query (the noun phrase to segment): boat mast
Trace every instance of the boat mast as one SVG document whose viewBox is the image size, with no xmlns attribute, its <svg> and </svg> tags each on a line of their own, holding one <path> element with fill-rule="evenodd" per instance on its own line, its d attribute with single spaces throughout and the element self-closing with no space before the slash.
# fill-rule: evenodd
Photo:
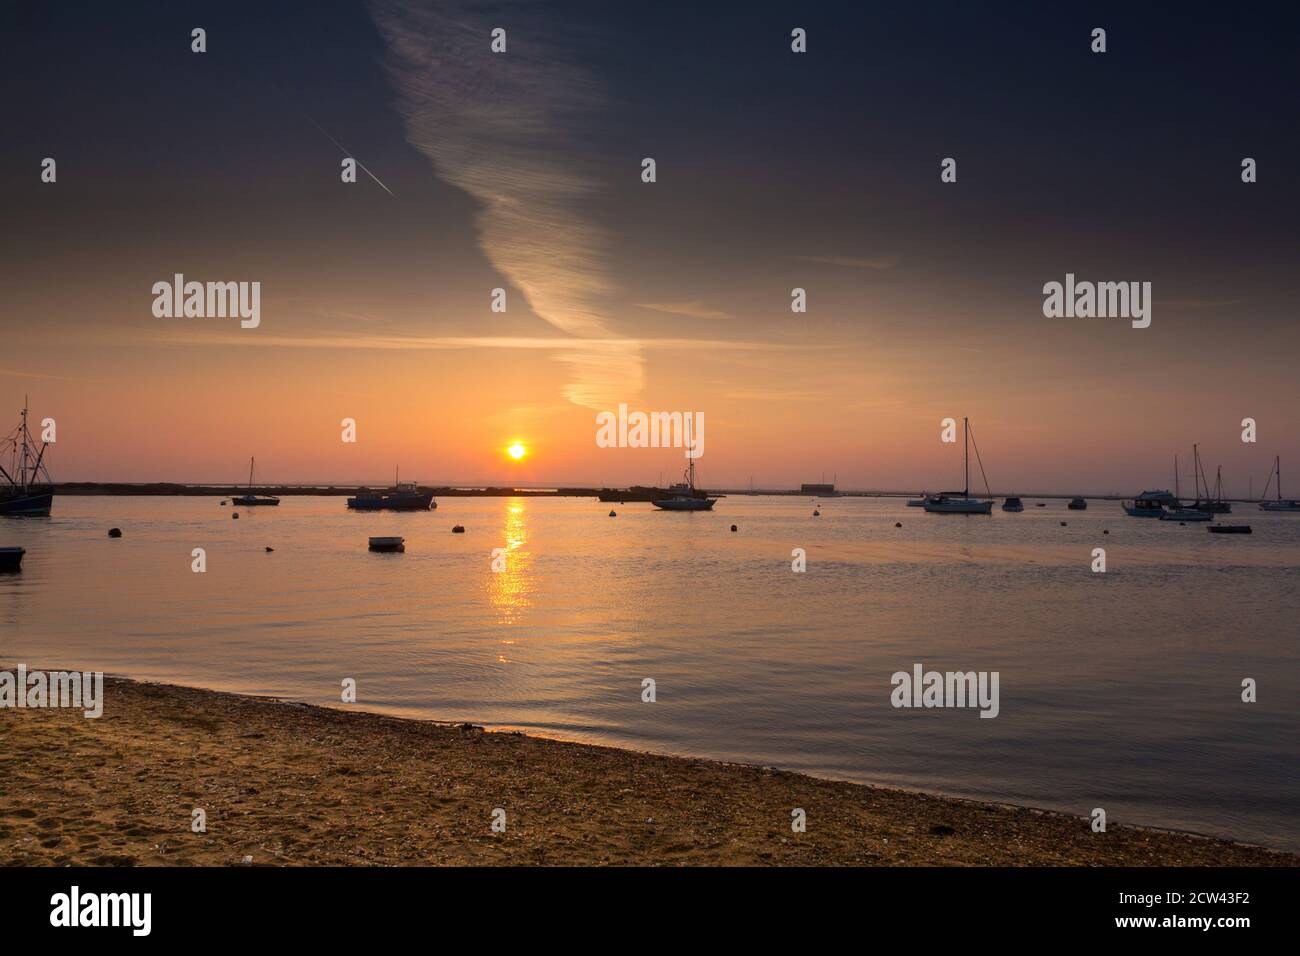
<svg viewBox="0 0 1300 956">
<path fill-rule="evenodd" d="M 250 470 L 248 486 L 250 495 L 252 491 L 254 472 L 254 465 L 255 459 L 250 456 Z"/>
<path fill-rule="evenodd" d="M 1275 458 L 1275 466 L 1277 477 L 1277 499 L 1280 503 L 1282 499 L 1281 492 L 1280 469 L 1280 455 Z"/>
<path fill-rule="evenodd" d="M 25 395 L 24 406 L 21 416 L 21 440 L 22 444 L 19 473 L 20 481 L 20 491 L 25 494 L 27 490 L 27 467 L 28 453 L 27 431 L 28 399 Z"/>
<path fill-rule="evenodd" d="M 969 497 L 969 467 L 968 462 L 969 446 L 968 423 L 968 418 L 964 416 L 963 423 L 964 445 L 964 479 L 965 485 L 963 495 L 965 497 Z"/>
<path fill-rule="evenodd" d="M 689 489 L 693 493 L 695 488 L 694 483 L 694 459 L 690 453 L 692 447 L 690 433 L 690 421 L 688 417 L 686 424 L 686 443 L 688 462 L 688 467 L 687 476 Z"/>
<path fill-rule="evenodd" d="M 1181 495 L 1180 491 L 1179 476 L 1179 466 L 1177 453 L 1175 456 L 1175 493 L 1176 499 L 1180 499 Z"/>
</svg>

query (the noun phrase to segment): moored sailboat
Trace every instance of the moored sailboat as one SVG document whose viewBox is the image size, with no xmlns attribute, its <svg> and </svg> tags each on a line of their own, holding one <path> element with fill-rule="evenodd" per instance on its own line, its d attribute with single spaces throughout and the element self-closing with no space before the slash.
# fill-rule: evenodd
<svg viewBox="0 0 1300 956">
<path fill-rule="evenodd" d="M 1280 464 L 1280 456 L 1276 456 L 1274 470 L 1270 473 L 1269 480 L 1262 494 L 1266 497 L 1269 484 L 1276 476 L 1277 486 L 1276 492 L 1277 497 L 1274 501 L 1262 500 L 1259 506 L 1261 510 L 1273 512 L 1300 512 L 1300 502 L 1295 499 L 1283 499 L 1281 495 Z"/>
<path fill-rule="evenodd" d="M 983 500 L 970 497 L 969 480 L 969 460 L 970 432 L 968 418 L 963 418 L 964 449 L 964 464 L 965 486 L 962 492 L 943 492 L 925 500 L 924 508 L 927 513 L 953 514 L 990 514 L 994 503 L 992 499 Z M 986 495 L 988 492 L 987 481 L 985 477 Z M 981 474 L 983 474 L 982 461 L 980 461 Z M 979 460 L 978 448 L 976 448 L 977 460 Z"/>
<path fill-rule="evenodd" d="M 280 498 L 273 496 L 261 496 L 253 494 L 255 467 L 255 459 L 250 456 L 250 468 L 248 486 L 248 494 L 232 497 L 231 501 L 235 505 L 247 507 L 262 506 L 276 506 L 280 505 Z"/>
</svg>

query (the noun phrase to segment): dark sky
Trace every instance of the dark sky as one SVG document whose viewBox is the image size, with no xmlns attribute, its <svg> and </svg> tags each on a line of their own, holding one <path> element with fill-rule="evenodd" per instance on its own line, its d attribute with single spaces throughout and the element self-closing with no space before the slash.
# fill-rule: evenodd
<svg viewBox="0 0 1300 956">
<path fill-rule="evenodd" d="M 586 410 L 625 399 L 651 407 L 707 408 L 736 440 L 718 438 L 718 478 L 738 479 L 765 468 L 786 477 L 751 420 L 762 417 L 808 459 L 869 484 L 886 484 L 939 465 L 928 444 L 897 450 L 900 437 L 967 410 L 993 428 L 1005 426 L 1003 459 L 1026 473 L 1026 485 L 1058 481 L 1059 437 L 1022 430 L 1026 407 L 1093 425 L 1078 436 L 1091 459 L 1113 444 L 1122 451 L 1114 466 L 1088 466 L 1103 489 L 1146 467 L 1150 430 L 1132 418 L 1135 408 L 1162 408 L 1161 463 L 1199 436 L 1245 458 L 1238 471 L 1265 471 L 1230 435 L 1243 414 L 1272 414 L 1269 449 L 1296 450 L 1294 276 L 1300 253 L 1300 14 L 1292 4 L 362 3 L 4 3 L 0 8 L 4 136 L 0 137 L 0 318 L 12 348 L 0 357 L 0 386 L 7 402 L 46 376 L 45 399 L 94 424 L 103 441 L 66 449 L 76 472 L 111 474 L 131 443 L 109 423 L 170 391 L 192 389 L 198 405 L 220 403 L 223 388 L 284 411 L 267 435 L 284 431 L 305 383 L 348 379 L 365 401 L 382 402 L 380 390 L 400 382 L 407 400 L 452 405 L 486 379 L 501 379 L 494 399 L 478 395 L 487 430 L 549 435 L 565 451 L 540 478 L 584 478 L 592 471 Z M 159 326 L 141 290 L 179 270 L 204 278 L 262 277 L 267 313 L 258 351 Z M 1156 288 L 1153 327 L 1054 325 L 1041 312 L 1041 285 L 1069 272 L 1098 280 L 1150 280 Z M 418 357 L 361 345 L 350 365 L 303 337 L 427 338 Z M 287 451 L 284 478 L 346 467 L 304 447 Z M 237 441 L 218 428 L 206 451 L 182 457 L 191 472 L 234 456 Z M 428 459 L 446 478 L 488 477 L 489 458 Z M 488 24 L 507 28 L 511 70 L 504 80 L 486 52 Z M 367 180 L 339 188 L 342 142 L 392 193 Z M 571 354 L 532 340 L 551 336 L 629 340 Z M 521 304 L 506 316 L 485 316 L 486 289 L 504 286 Z M 447 338 L 518 337 L 520 348 L 446 346 Z M 171 427 L 208 434 L 212 418 L 168 410 Z M 806 286 L 816 307 L 792 325 L 788 290 Z M 481 217 L 498 196 L 518 215 L 493 230 Z M 385 455 L 432 422 L 394 425 Z M 640 184 L 638 164 L 645 155 L 659 162 L 659 183 Z M 581 187 L 552 204 L 550 186 L 570 173 Z M 939 159 L 958 158 L 958 184 L 939 183 Z M 59 184 L 39 182 L 39 160 L 58 158 Z M 539 272 L 560 248 L 573 253 L 553 278 Z M 1259 183 L 1240 181 L 1242 157 L 1259 160 Z M 897 472 L 879 473 L 880 445 L 896 450 Z M 793 55 L 792 26 L 808 30 L 809 53 Z M 1091 28 L 1107 29 L 1108 52 L 1089 52 Z M 190 30 L 209 32 L 207 54 L 190 53 Z M 876 448 L 845 448 L 844 428 Z"/>
</svg>

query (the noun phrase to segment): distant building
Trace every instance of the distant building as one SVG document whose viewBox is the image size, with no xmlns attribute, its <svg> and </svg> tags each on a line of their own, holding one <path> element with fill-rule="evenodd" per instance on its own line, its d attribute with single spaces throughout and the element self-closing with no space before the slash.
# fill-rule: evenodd
<svg viewBox="0 0 1300 956">
<path fill-rule="evenodd" d="M 801 485 L 801 492 L 806 494 L 827 496 L 836 494 L 835 484 L 815 483 L 806 483 Z"/>
</svg>

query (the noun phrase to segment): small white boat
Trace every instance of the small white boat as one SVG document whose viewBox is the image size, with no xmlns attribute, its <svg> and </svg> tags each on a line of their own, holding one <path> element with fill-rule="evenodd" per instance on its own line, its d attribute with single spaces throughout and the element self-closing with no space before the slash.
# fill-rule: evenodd
<svg viewBox="0 0 1300 956">
<path fill-rule="evenodd" d="M 1024 512 L 1024 506 L 1020 498 L 1012 496 L 1007 498 L 1000 509 L 1007 512 Z"/>
<path fill-rule="evenodd" d="M 1208 512 L 1186 508 L 1176 508 L 1167 511 L 1160 515 L 1160 520 L 1165 521 L 1194 522 L 1207 522 L 1213 520 L 1214 515 Z"/>
<path fill-rule="evenodd" d="M 970 497 L 969 490 L 969 453 L 970 439 L 968 419 L 963 418 L 965 489 L 961 492 L 944 492 L 926 499 L 923 506 L 927 513 L 952 514 L 990 514 L 994 503 L 992 499 L 983 500 Z M 977 447 L 977 461 L 979 456 Z"/>
<path fill-rule="evenodd" d="M 377 552 L 396 553 L 404 552 L 404 538 L 399 536 L 373 536 L 369 538 L 369 550 Z"/>
</svg>

